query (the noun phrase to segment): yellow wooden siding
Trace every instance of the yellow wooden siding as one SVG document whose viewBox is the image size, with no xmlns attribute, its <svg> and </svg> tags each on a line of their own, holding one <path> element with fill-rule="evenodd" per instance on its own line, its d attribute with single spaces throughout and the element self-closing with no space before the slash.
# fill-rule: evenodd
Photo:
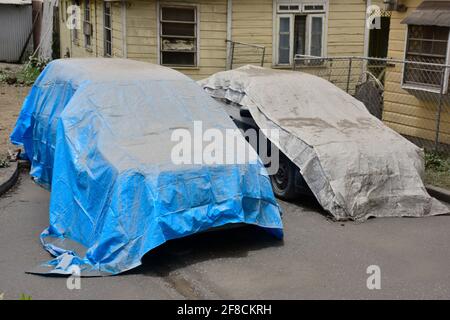
<svg viewBox="0 0 450 320">
<path fill-rule="evenodd" d="M 226 59 L 226 21 L 227 17 L 226 4 L 226 0 L 200 0 L 196 1 L 184 0 L 178 0 L 174 1 L 168 0 L 159 2 L 162 4 L 178 4 L 182 3 L 198 5 L 199 20 L 199 65 L 194 68 L 175 68 L 178 70 L 190 76 L 195 79 L 202 79 L 214 73 L 225 69 Z M 142 0 L 135 0 L 129 1 L 127 13 L 127 46 L 128 58 L 150 62 L 158 64 L 157 9 L 156 1 Z"/>
<path fill-rule="evenodd" d="M 63 57 L 68 49 L 71 57 L 81 57 L 104 56 L 104 28 L 103 30 L 104 22 L 103 9 L 104 2 L 101 0 L 90 0 L 91 14 L 91 22 L 93 29 L 91 39 L 91 46 L 86 49 L 83 29 L 78 30 L 78 41 L 72 41 L 71 31 L 66 27 L 66 15 L 64 15 L 64 19 L 60 19 L 60 44 L 61 54 Z M 116 57 L 123 57 L 122 47 L 123 47 L 121 8 L 121 4 L 114 2 L 112 5 L 112 46 L 113 44 L 112 55 Z M 62 16 L 67 7 L 71 5 L 71 0 L 61 0 L 60 13 Z M 83 21 L 84 17 L 84 11 L 85 1 L 80 1 L 81 15 L 81 20 Z M 81 27 L 83 27 L 83 22 L 81 23 Z"/>
<path fill-rule="evenodd" d="M 131 59 L 139 60 L 153 63 L 157 63 L 157 23 L 156 12 L 157 8 L 156 1 L 133 0 L 127 3 L 127 57 Z"/>
<path fill-rule="evenodd" d="M 218 71 L 224 70 L 226 66 L 226 58 L 227 0 L 165 0 L 160 3 L 182 3 L 197 4 L 199 8 L 200 28 L 200 65 L 196 68 L 179 68 L 180 71 L 196 79 L 202 78 Z M 364 1 L 358 0 L 330 0 L 327 26 L 327 55 L 363 55 L 365 7 Z M 232 21 L 232 39 L 236 41 L 265 46 L 265 66 L 272 66 L 273 22 L 273 0 L 234 0 L 233 4 Z M 128 0 L 127 4 L 126 49 L 128 58 L 150 62 L 158 64 L 157 9 L 157 0 Z M 92 51 L 86 50 L 81 42 L 79 46 L 70 43 L 70 34 L 61 36 L 61 48 L 66 47 L 70 48 L 72 57 L 88 56 L 92 55 L 103 56 L 103 0 L 91 0 L 96 9 L 91 11 L 96 17 L 93 22 L 94 26 Z M 113 38 L 113 56 L 123 57 L 123 54 L 121 3 L 113 2 L 112 12 Z M 262 50 L 250 49 L 237 45 L 235 51 L 235 59 L 238 65 L 248 63 L 258 64 L 261 59 Z"/>
<path fill-rule="evenodd" d="M 389 126 L 400 133 L 403 134 L 433 141 L 435 139 L 436 117 L 436 113 L 438 105 L 438 95 L 426 92 L 413 94 L 401 88 L 402 67 L 399 63 L 395 68 L 393 67 L 387 69 L 386 76 L 383 121 Z M 412 13 L 422 0 L 412 0 L 403 2 L 408 8 L 406 13 L 392 12 L 390 29 L 389 46 L 388 56 L 397 59 L 404 59 L 404 54 L 407 26 L 400 23 L 405 17 Z M 441 115 L 440 130 L 440 142 L 446 143 L 450 143 L 450 103 L 446 97 L 443 104 L 443 110 Z"/>
<path fill-rule="evenodd" d="M 59 7 L 59 17 L 60 17 L 59 21 L 60 25 L 59 24 L 60 38 L 60 51 L 61 57 L 65 56 L 68 50 L 70 50 L 70 32 L 66 25 L 67 21 L 67 14 L 66 12 L 68 0 L 61 0 Z"/>
<path fill-rule="evenodd" d="M 123 57 L 123 39 L 122 24 L 123 26 L 122 19 L 122 2 L 112 2 L 111 10 L 112 15 L 111 20 L 112 18 L 112 56 L 117 57 Z"/>
<path fill-rule="evenodd" d="M 273 4 L 272 0 L 234 0 L 232 12 L 232 40 L 245 43 L 260 45 L 265 47 L 265 56 L 264 65 L 268 67 L 272 66 L 273 20 Z M 234 68 L 247 63 L 255 64 L 259 64 L 262 58 L 262 50 L 244 46 L 236 45 L 234 55 Z"/>
<path fill-rule="evenodd" d="M 330 56 L 356 55 L 361 56 L 364 54 L 364 40 L 366 9 L 365 1 L 357 0 L 329 0 L 328 23 L 328 28 L 327 55 Z"/>
</svg>

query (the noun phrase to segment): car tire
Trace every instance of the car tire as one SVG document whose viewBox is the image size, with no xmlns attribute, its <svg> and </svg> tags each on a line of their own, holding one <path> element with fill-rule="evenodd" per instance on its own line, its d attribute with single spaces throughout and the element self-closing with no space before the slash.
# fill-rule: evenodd
<svg viewBox="0 0 450 320">
<path fill-rule="evenodd" d="M 285 200 L 294 200 L 297 196 L 295 185 L 295 173 L 296 167 L 287 157 L 280 153 L 279 164 L 279 169 L 276 174 L 270 176 L 271 180 L 272 187 L 275 195 L 279 198 Z"/>
</svg>

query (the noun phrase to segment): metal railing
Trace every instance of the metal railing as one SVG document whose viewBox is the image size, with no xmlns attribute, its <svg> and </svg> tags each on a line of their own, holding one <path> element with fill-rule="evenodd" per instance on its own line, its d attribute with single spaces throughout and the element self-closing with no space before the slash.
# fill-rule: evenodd
<svg viewBox="0 0 450 320">
<path fill-rule="evenodd" d="M 232 69 L 238 67 L 249 64 L 258 64 L 263 68 L 266 52 L 265 46 L 235 41 L 229 40 L 224 40 L 229 43 L 228 60 L 228 69 Z"/>
<path fill-rule="evenodd" d="M 363 102 L 371 113 L 383 120 L 383 122 L 415 143 L 424 148 L 450 153 L 450 104 L 449 83 L 450 65 L 437 63 L 431 59 L 416 61 L 382 58 L 375 58 L 355 56 L 325 57 L 317 57 L 296 55 L 294 59 L 293 70 L 310 73 L 326 79 Z"/>
</svg>

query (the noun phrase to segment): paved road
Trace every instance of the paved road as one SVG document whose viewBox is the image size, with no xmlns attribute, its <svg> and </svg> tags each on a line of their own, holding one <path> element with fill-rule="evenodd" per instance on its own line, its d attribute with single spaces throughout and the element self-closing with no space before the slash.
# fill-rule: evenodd
<svg viewBox="0 0 450 320">
<path fill-rule="evenodd" d="M 136 269 L 123 275 L 103 278 L 82 278 L 80 290 L 67 290 L 65 278 L 30 275 L 23 272 L 51 257 L 41 248 L 38 238 L 41 231 L 47 226 L 49 193 L 34 185 L 27 175 L 22 174 L 20 182 L 12 191 L 0 198 L 0 294 L 4 293 L 4 299 L 16 299 L 23 293 L 29 295 L 34 299 L 110 299 L 231 298 L 254 299 L 267 298 L 280 299 L 329 298 L 333 299 L 356 298 L 372 299 L 377 298 L 393 299 L 398 298 L 450 298 L 450 216 L 435 217 L 422 219 L 404 218 L 373 219 L 363 224 L 331 222 L 322 214 L 315 203 L 304 200 L 295 204 L 280 202 L 284 210 L 285 236 L 284 242 L 277 241 L 258 229 L 246 228 L 213 232 L 171 242 L 145 256 L 143 265 Z M 368 290 L 366 286 L 366 268 L 370 265 L 378 265 L 381 269 L 381 290 Z"/>
</svg>

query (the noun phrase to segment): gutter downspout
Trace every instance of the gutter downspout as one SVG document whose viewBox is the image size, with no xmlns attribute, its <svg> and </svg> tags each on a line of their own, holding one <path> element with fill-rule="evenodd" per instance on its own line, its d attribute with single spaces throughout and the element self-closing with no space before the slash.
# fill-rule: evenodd
<svg viewBox="0 0 450 320">
<path fill-rule="evenodd" d="M 121 8 L 122 28 L 122 56 L 123 58 L 127 58 L 127 5 L 125 0 L 122 0 L 121 3 Z"/>
<path fill-rule="evenodd" d="M 226 38 L 226 43 L 227 47 L 226 50 L 227 54 L 226 59 L 226 70 L 229 70 L 231 67 L 231 62 L 232 64 L 231 57 L 231 49 L 232 43 L 230 42 L 232 39 L 232 16 L 233 4 L 232 0 L 227 0 L 227 17 Z"/>
<path fill-rule="evenodd" d="M 95 18 L 95 56 L 98 57 L 98 32 L 97 15 L 97 2 L 98 1 L 94 0 L 94 4 Z"/>
<path fill-rule="evenodd" d="M 364 31 L 365 29 L 364 36 L 364 56 L 367 57 L 369 53 L 369 46 L 370 34 L 370 30 L 367 26 L 367 20 L 369 17 L 368 9 L 371 7 L 372 3 L 372 1 L 370 0 L 366 0 L 366 11 L 365 16 L 366 18 L 364 22 Z"/>
<path fill-rule="evenodd" d="M 364 22 L 364 50 L 363 55 L 364 57 L 368 57 L 369 53 L 370 30 L 367 25 L 367 20 L 369 17 L 368 9 L 372 6 L 372 0 L 366 0 L 366 11 L 365 16 L 366 18 Z M 365 60 L 363 64 L 363 72 L 367 71 L 367 60 Z"/>
</svg>

